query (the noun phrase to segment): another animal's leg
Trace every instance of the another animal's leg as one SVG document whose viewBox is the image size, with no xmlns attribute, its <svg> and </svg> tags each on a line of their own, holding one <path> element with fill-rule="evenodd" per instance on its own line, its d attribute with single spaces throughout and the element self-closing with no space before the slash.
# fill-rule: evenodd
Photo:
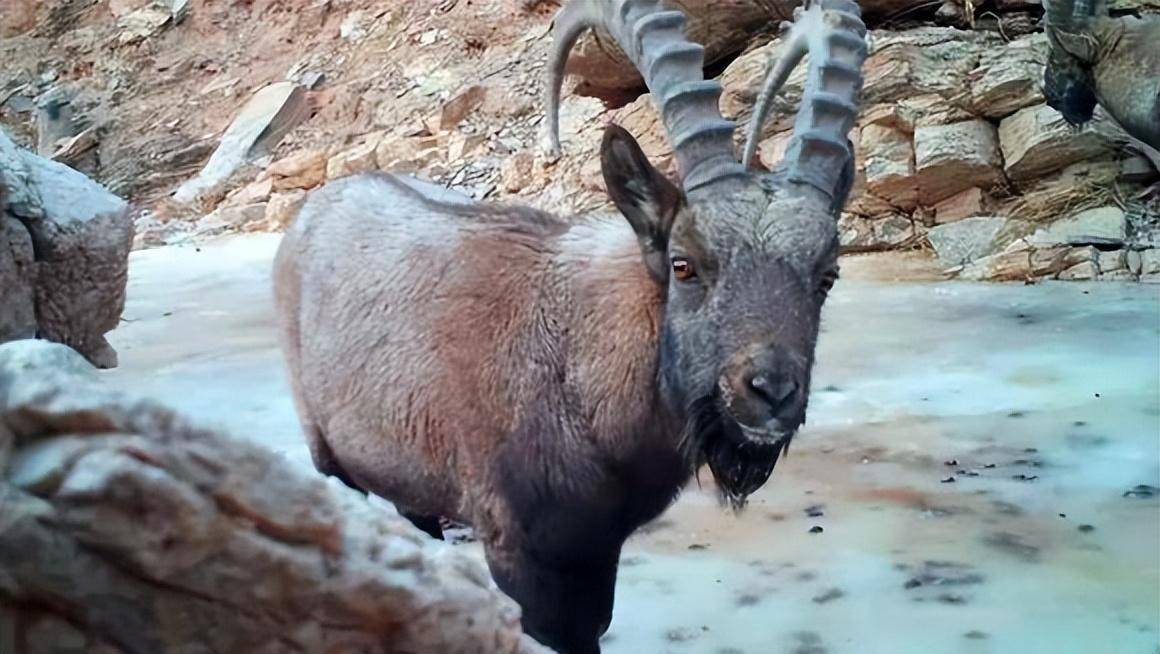
<svg viewBox="0 0 1160 654">
<path fill-rule="evenodd" d="M 535 544 L 509 552 L 494 552 L 486 546 L 489 567 L 498 586 L 521 606 L 523 630 L 540 642 L 563 654 L 600 654 L 599 638 L 608 629 L 612 615 L 619 550 L 586 552 L 582 558 L 572 558 L 575 553 L 545 551 Z"/>
<path fill-rule="evenodd" d="M 440 540 L 444 540 L 444 537 L 439 517 L 413 512 L 397 507 L 399 514 L 407 519 L 419 529 L 434 538 Z"/>
</svg>

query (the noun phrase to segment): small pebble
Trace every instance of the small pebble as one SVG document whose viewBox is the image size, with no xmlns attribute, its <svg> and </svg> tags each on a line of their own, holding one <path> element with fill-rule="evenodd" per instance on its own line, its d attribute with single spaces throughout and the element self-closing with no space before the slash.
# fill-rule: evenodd
<svg viewBox="0 0 1160 654">
<path fill-rule="evenodd" d="M 809 533 L 821 533 L 824 531 L 823 527 L 816 525 L 812 527 L 811 527 L 809 531 Z"/>
<path fill-rule="evenodd" d="M 941 483 L 953 483 L 956 481 L 955 477 L 951 476 L 941 480 Z"/>
<path fill-rule="evenodd" d="M 1061 518 L 1065 518 L 1067 517 L 1065 513 L 1060 513 L 1057 515 Z"/>
<path fill-rule="evenodd" d="M 708 549 L 709 545 L 701 543 L 695 543 L 690 545 L 686 548 L 692 550 L 703 550 Z"/>
<path fill-rule="evenodd" d="M 1088 533 L 1094 531 L 1095 527 L 1089 524 L 1082 524 L 1077 527 L 1078 530 L 1083 533 Z"/>
<path fill-rule="evenodd" d="M 1023 481 L 1032 481 L 1038 479 L 1038 475 L 1027 475 L 1022 473 L 1013 476 L 1012 478 L 1016 480 Z"/>
<path fill-rule="evenodd" d="M 996 464 L 992 463 L 989 463 L 982 466 L 986 469 L 992 469 L 996 467 Z"/>
<path fill-rule="evenodd" d="M 822 517 L 824 513 L 822 505 L 813 505 L 804 509 L 804 510 L 808 517 Z"/>
<path fill-rule="evenodd" d="M 978 630 L 972 630 L 965 633 L 964 636 L 965 638 L 975 640 L 980 640 L 985 639 L 988 637 L 986 633 Z M 1084 291 L 1085 295 L 1088 291 Z"/>
<path fill-rule="evenodd" d="M 958 466 L 959 464 L 958 460 L 956 459 L 949 459 L 951 460 L 944 461 L 944 465 L 949 466 Z"/>
</svg>

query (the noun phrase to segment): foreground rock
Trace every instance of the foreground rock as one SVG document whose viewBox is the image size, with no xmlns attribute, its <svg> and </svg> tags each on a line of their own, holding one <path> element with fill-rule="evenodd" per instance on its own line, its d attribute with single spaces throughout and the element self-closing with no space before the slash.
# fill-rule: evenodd
<svg viewBox="0 0 1160 654">
<path fill-rule="evenodd" d="M 103 336 L 117 325 L 124 303 L 127 274 L 127 259 L 133 236 L 133 223 L 128 217 L 126 203 L 77 171 L 18 147 L 0 130 L 0 290 L 0 342 L 36 336 L 70 345 L 98 367 L 115 367 L 117 355 Z"/>
<path fill-rule="evenodd" d="M 302 471 L 260 447 L 200 428 L 156 403 L 131 399 L 105 388 L 79 356 L 62 346 L 41 341 L 18 341 L 0 347 L 0 534 L 0 652 L 285 652 L 543 652 L 521 636 L 517 605 L 494 589 L 481 565 L 420 533 L 387 508 L 371 504 L 355 492 Z"/>
</svg>

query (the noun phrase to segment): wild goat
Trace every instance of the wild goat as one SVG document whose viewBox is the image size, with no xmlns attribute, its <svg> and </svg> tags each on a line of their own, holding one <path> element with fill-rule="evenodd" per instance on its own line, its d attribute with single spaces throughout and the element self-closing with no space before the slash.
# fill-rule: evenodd
<svg viewBox="0 0 1160 654">
<path fill-rule="evenodd" d="M 808 51 L 808 76 L 791 143 L 775 172 L 750 171 L 736 160 L 731 124 L 718 111 L 719 83 L 702 79 L 702 48 L 683 37 L 684 16 L 654 0 L 579 1 L 566 6 L 556 18 L 547 96 L 549 143 L 558 148 L 557 113 L 564 59 L 582 30 L 597 26 L 613 36 L 642 72 L 669 133 L 684 188 L 675 186 L 652 166 L 630 134 L 609 125 L 600 150 L 606 189 L 621 214 L 564 218 L 525 208 L 486 205 L 406 177 L 370 173 L 332 183 L 311 195 L 283 239 L 275 262 L 275 283 L 281 334 L 301 421 L 318 470 L 390 500 L 419 526 L 438 537 L 438 515 L 473 524 L 498 586 L 522 605 L 525 630 L 542 642 L 566 654 L 599 652 L 598 638 L 610 624 L 619 551 L 628 535 L 668 507 L 699 464 L 707 462 L 724 493 L 737 502 L 763 484 L 805 416 L 821 307 L 838 274 L 836 217 L 854 178 L 848 136 L 858 109 L 866 38 L 858 6 L 849 0 L 825 0 L 797 13 L 748 127 L 751 154 L 771 98 Z"/>
<path fill-rule="evenodd" d="M 1045 0 L 1045 19 L 1050 48 L 1044 79 L 1044 93 L 1050 106 L 1060 112 L 1070 124 L 1081 125 L 1091 120 L 1097 101 L 1132 137 L 1160 151 L 1160 17 L 1109 17 L 1105 0 Z"/>
</svg>

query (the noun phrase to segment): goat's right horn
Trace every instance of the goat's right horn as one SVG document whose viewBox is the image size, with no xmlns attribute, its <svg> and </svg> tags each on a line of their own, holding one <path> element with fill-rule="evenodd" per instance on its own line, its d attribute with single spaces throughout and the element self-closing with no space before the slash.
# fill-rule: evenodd
<svg viewBox="0 0 1160 654">
<path fill-rule="evenodd" d="M 684 188 L 688 191 L 723 177 L 744 174 L 745 170 L 737 161 L 732 139 L 736 126 L 721 116 L 718 107 L 721 84 L 703 78 L 703 47 L 688 40 L 684 35 L 685 17 L 681 11 L 666 10 L 660 0 L 574 0 L 558 12 L 553 25 L 554 44 L 547 68 L 547 85 L 545 91 L 545 150 L 552 157 L 560 152 L 558 116 L 560 94 L 566 57 L 581 33 L 589 27 L 603 29 L 611 36 L 640 72 L 660 112 L 673 149 Z"/>
<path fill-rule="evenodd" d="M 795 9 L 795 21 L 783 40 L 763 83 L 763 87 L 750 118 L 742 162 L 752 161 L 772 100 L 805 54 L 810 54 L 808 73 L 792 136 L 782 166 L 789 181 L 810 184 L 833 198 L 843 171 L 852 155 L 847 136 L 856 119 L 862 83 L 862 66 L 867 54 L 866 32 L 857 3 L 850 0 L 807 0 L 807 6 Z"/>
</svg>

